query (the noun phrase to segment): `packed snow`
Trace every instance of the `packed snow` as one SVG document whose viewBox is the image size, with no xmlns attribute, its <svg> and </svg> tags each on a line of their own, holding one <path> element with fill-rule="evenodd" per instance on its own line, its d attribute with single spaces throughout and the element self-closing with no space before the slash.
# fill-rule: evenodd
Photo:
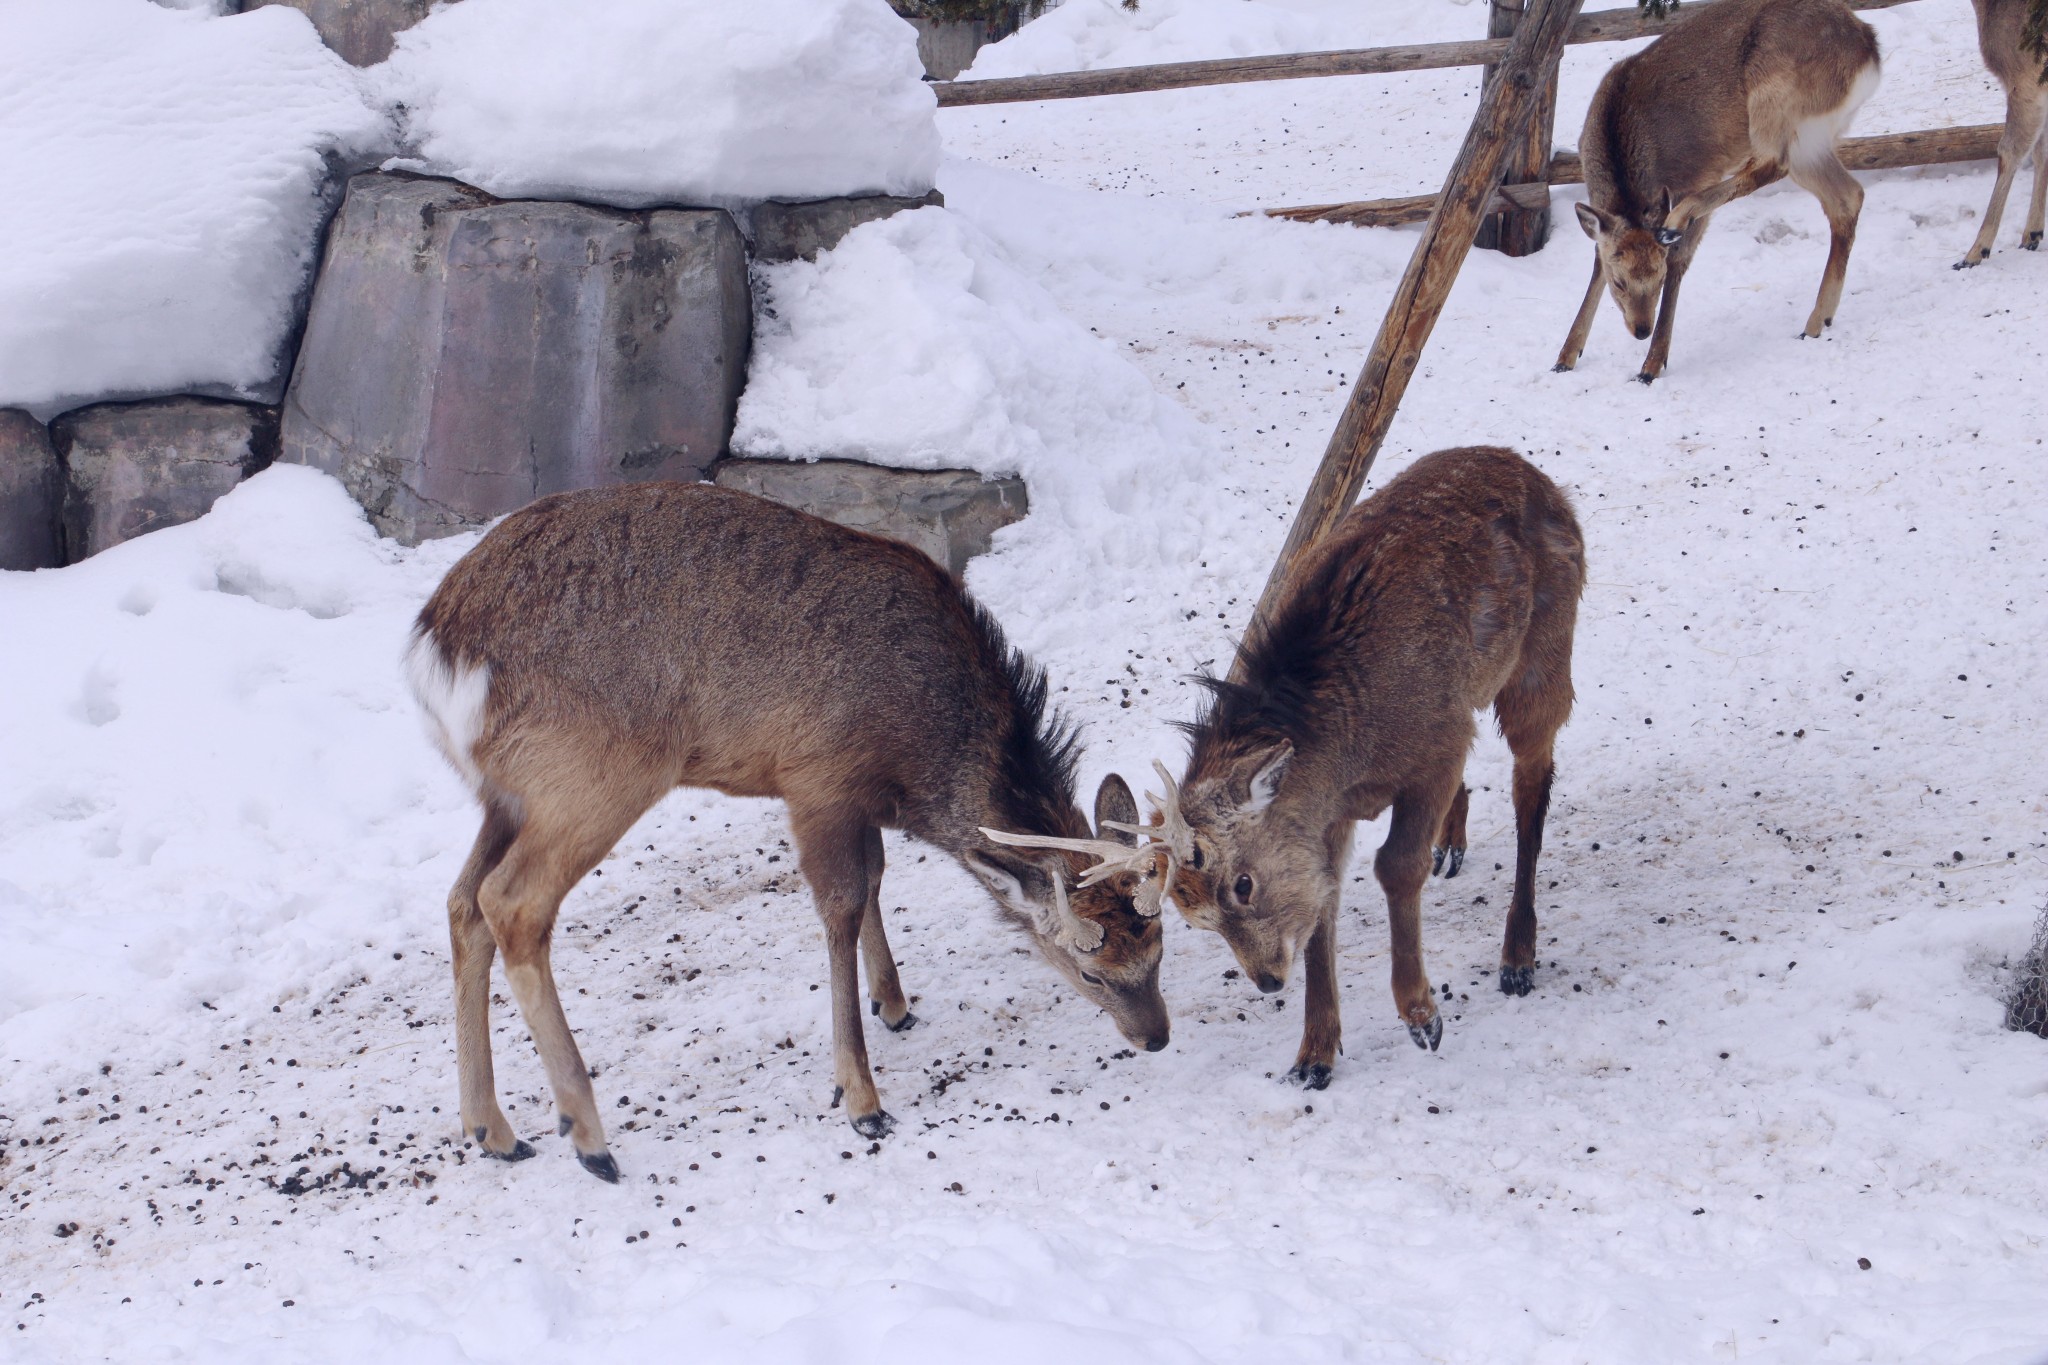
<svg viewBox="0 0 2048 1365">
<path fill-rule="evenodd" d="M 382 145 L 387 124 L 363 96 L 358 75 L 323 45 L 302 13 L 280 6 L 222 19 L 167 9 L 143 0 L 5 0 L 0 5 L 0 183 L 11 188 L 0 196 L 0 406 L 24 406 L 46 416 L 83 400 L 185 390 L 247 395 L 277 386 L 280 354 L 312 265 L 332 162 L 354 160 Z"/>
<path fill-rule="evenodd" d="M 658 806 L 565 905 L 554 962 L 626 1179 L 606 1187 L 569 1159 L 533 1049 L 502 990 L 493 1008 L 500 1094 L 536 1161 L 480 1163 L 457 1134 L 443 898 L 476 827 L 467 793 L 421 734 L 397 665 L 412 614 L 471 536 L 406 549 L 376 538 L 337 485 L 298 467 L 259 474 L 204 517 L 58 571 L 0 576 L 0 1062 L 0 1325 L 11 1360 L 524 1359 L 1258 1361 L 1841 1361 L 2029 1365 L 2048 1361 L 2048 1048 L 2001 1025 L 2000 997 L 2048 891 L 2048 804 L 2032 713 L 2048 654 L 2048 483 L 2034 389 L 2048 262 L 2005 241 L 1976 271 L 1952 273 L 1990 189 L 1987 165 L 1863 175 L 1869 193 L 1843 307 L 1825 340 L 1797 339 L 1827 248 L 1819 206 L 1785 186 L 1722 209 L 1690 275 L 1666 379 L 1632 383 L 1642 350 L 1604 309 L 1576 373 L 1550 373 L 1591 259 L 1560 192 L 1557 236 L 1535 257 L 1471 256 L 1404 402 L 1374 482 L 1440 446 L 1494 440 L 1526 451 L 1577 499 L 1591 564 L 1538 903 L 1544 956 L 1535 995 L 1510 1001 L 1490 985 L 1513 867 L 1504 746 L 1487 734 L 1472 756 L 1472 851 L 1461 877 L 1426 892 L 1425 960 L 1451 991 L 1441 1052 L 1414 1049 L 1389 1000 L 1385 914 L 1362 830 L 1340 945 L 1347 1051 L 1327 1092 L 1283 1085 L 1299 1033 L 1299 990 L 1260 997 L 1216 937 L 1168 924 L 1169 1049 L 1137 1057 L 1006 930 L 968 876 L 893 834 L 883 900 L 920 1026 L 868 1040 L 897 1136 L 870 1148 L 832 1108 L 824 949 L 778 806 L 685 791 Z M 856 441 L 898 460 L 1025 470 L 1035 511 L 969 567 L 969 584 L 1042 661 L 1089 743 L 1082 781 L 1179 762 L 1196 669 L 1224 667 L 1416 235 L 1231 217 L 1251 205 L 1401 193 L 1439 178 L 1463 130 L 1469 71 L 945 111 L 947 206 L 861 227 L 815 265 L 769 270 L 747 439 L 801 455 Z M 1963 10 L 1920 2 L 1877 13 L 1890 68 L 1857 131 L 1996 118 Z M 1378 40 L 1472 36 L 1483 10 L 1428 0 Z M 1573 51 L 1560 128 L 1572 125 L 1609 46 Z M 1345 0 L 1288 7 L 1332 25 Z"/>
<path fill-rule="evenodd" d="M 377 70 L 381 90 L 403 110 L 406 136 L 418 149 L 404 164 L 512 197 L 581 199 L 635 207 L 653 204 L 723 205 L 861 194 L 923 195 L 930 190 L 940 151 L 934 98 L 923 82 L 914 30 L 877 0 L 612 0 L 467 0 L 441 7 L 399 37 L 392 57 Z"/>
</svg>

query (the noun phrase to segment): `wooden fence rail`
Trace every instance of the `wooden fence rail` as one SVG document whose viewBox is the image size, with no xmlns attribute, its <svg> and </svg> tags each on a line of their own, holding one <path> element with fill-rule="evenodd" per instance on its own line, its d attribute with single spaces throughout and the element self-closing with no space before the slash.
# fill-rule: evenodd
<svg viewBox="0 0 2048 1365">
<path fill-rule="evenodd" d="M 1990 124 L 1849 138 L 1839 144 L 1840 159 L 1851 170 L 1891 169 L 1993 159 L 2003 125 Z M 1425 221 L 1433 211 L 1438 195 L 1426 195 L 1266 209 L 1266 215 L 1304 222 L 1325 221 L 1360 226 L 1396 226 Z M 1489 212 L 1504 212 L 1515 208 L 1532 209 L 1547 201 L 1548 185 L 1583 183 L 1583 172 L 1577 152 L 1557 152 L 1550 161 L 1548 183 L 1527 183 L 1500 186 Z"/>
<path fill-rule="evenodd" d="M 1509 49 L 1509 38 L 1490 39 L 1197 61 L 969 81 L 933 82 L 932 87 L 942 108 L 1087 97 L 1237 83 L 1399 72 L 1492 64 L 1501 60 Z M 1632 7 L 1581 14 L 1564 40 L 1570 44 L 1615 41 L 1658 33 L 1670 20 L 1650 18 Z M 1854 9 L 1865 10 L 1887 8 L 1910 0 L 1849 0 Z"/>
</svg>

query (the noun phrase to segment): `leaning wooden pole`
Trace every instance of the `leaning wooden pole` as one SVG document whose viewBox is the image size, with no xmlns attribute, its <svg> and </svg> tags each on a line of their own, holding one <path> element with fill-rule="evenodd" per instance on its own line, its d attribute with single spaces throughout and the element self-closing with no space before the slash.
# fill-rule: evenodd
<svg viewBox="0 0 2048 1365">
<path fill-rule="evenodd" d="M 1259 600 L 1252 628 L 1269 615 L 1299 555 L 1337 523 L 1356 499 L 1389 428 L 1424 347 L 1502 178 L 1507 156 L 1518 145 L 1526 123 L 1553 76 L 1567 36 L 1584 0 L 1532 0 L 1493 79 L 1484 91 L 1474 120 L 1387 312 L 1373 346 Z"/>
</svg>

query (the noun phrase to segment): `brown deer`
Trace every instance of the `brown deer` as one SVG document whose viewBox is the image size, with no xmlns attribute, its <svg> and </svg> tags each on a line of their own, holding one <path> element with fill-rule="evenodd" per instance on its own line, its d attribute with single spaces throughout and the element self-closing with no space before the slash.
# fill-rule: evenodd
<svg viewBox="0 0 2048 1365">
<path fill-rule="evenodd" d="M 1239 650 L 1241 681 L 1207 680 L 1213 703 L 1189 729 L 1193 750 L 1179 787 L 1169 781 L 1145 846 L 1121 859 L 1110 849 L 1090 875 L 1141 870 L 1146 856 L 1165 864 L 1173 898 L 1191 925 L 1220 933 L 1261 991 L 1280 991 L 1305 946 L 1308 978 L 1304 1033 L 1291 1078 L 1315 1090 L 1327 1085 L 1340 1041 L 1335 942 L 1341 887 L 1356 823 L 1392 808 L 1391 829 L 1374 862 L 1389 908 L 1394 1002 L 1418 1045 L 1435 1049 L 1443 1028 L 1420 952 L 1420 892 L 1433 869 L 1456 876 L 1466 848 L 1464 763 L 1475 734 L 1472 711 L 1490 702 L 1512 751 L 1518 859 L 1498 982 L 1503 993 L 1529 993 L 1536 960 L 1535 878 L 1553 773 L 1553 741 L 1572 709 L 1571 649 L 1584 572 L 1582 540 L 1572 507 L 1552 482 L 1512 450 L 1474 446 L 1429 454 L 1352 511 L 1291 570 L 1271 614 L 1255 623 Z"/>
<path fill-rule="evenodd" d="M 447 574 L 419 616 L 406 663 L 433 736 L 483 804 L 483 828 L 449 896 L 462 1128 L 489 1156 L 527 1158 L 495 1096 L 488 1018 L 490 967 L 495 950 L 546 1068 L 564 1134 L 588 1171 L 616 1181 L 587 1072 L 559 1002 L 550 966 L 550 936 L 562 899 L 654 802 L 679 785 L 784 800 L 829 948 L 836 1092 L 861 1136 L 878 1139 L 893 1127 L 870 1076 L 857 997 L 856 944 L 865 957 L 873 1010 L 892 1031 L 913 1025 L 881 920 L 882 827 L 901 828 L 955 856 L 992 891 L 1001 911 L 1083 995 L 1105 1009 L 1128 1040 L 1151 1051 L 1165 1047 L 1170 1024 L 1157 982 L 1162 943 L 1156 894 L 1139 911 L 1133 876 L 1098 877 L 1073 888 L 1087 861 L 1070 851 L 1028 855 L 977 831 L 984 826 L 1082 841 L 1091 832 L 1073 797 L 1076 736 L 1047 706 L 1045 675 L 1008 647 L 996 623 L 938 566 L 916 550 L 735 491 L 700 485 L 645 483 L 547 496 L 501 522 Z M 1135 822 L 1137 811 L 1123 780 L 1111 775 L 1096 794 L 1097 821 Z"/>
<path fill-rule="evenodd" d="M 2048 141 L 2041 136 L 2048 119 L 2048 85 L 2044 85 L 2043 55 L 2028 50 L 2023 36 L 2030 0 L 1973 0 L 1977 19 L 1980 49 L 1986 65 L 2005 90 L 2008 111 L 1997 149 L 1997 176 L 1980 231 L 1956 270 L 1972 267 L 1988 258 L 2003 215 L 2010 189 L 2023 161 L 2031 150 L 2036 167 L 2029 213 L 2021 244 L 2027 250 L 2038 250 L 2044 233 L 2044 209 L 2048 209 Z"/>
<path fill-rule="evenodd" d="M 1601 81 L 1589 108 L 1580 143 L 1588 200 L 1576 212 L 1596 251 L 1591 282 L 1554 368 L 1562 372 L 1577 365 L 1605 282 L 1635 338 L 1652 340 L 1638 379 L 1649 384 L 1667 364 L 1678 289 L 1715 208 L 1788 176 L 1820 200 L 1830 225 L 1831 243 L 1822 283 L 1803 335 L 1816 338 L 1835 319 L 1864 191 L 1838 159 L 1835 145 L 1880 78 L 1877 36 L 1842 0 L 1714 0 L 1679 19 L 1652 45 L 1616 63 Z"/>
</svg>

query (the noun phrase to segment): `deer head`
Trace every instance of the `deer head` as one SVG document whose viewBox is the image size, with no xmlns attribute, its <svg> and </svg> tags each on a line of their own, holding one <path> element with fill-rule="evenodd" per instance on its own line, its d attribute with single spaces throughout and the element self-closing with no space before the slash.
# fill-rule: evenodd
<svg viewBox="0 0 2048 1365">
<path fill-rule="evenodd" d="M 1648 339 L 1654 326 L 1667 273 L 1670 249 L 1684 237 L 1685 222 L 1673 223 L 1671 194 L 1665 189 L 1660 202 L 1646 217 L 1648 225 L 1636 225 L 1620 215 L 1581 202 L 1576 213 L 1586 234 L 1593 240 L 1603 268 L 1603 275 L 1627 325 L 1637 339 Z"/>
<path fill-rule="evenodd" d="M 1095 837 L 1089 839 L 981 830 L 990 846 L 969 850 L 962 859 L 1010 916 L 1028 932 L 1043 956 L 1083 995 L 1108 1012 L 1126 1039 L 1150 1052 L 1165 1048 L 1171 1027 L 1157 980 L 1163 944 L 1159 913 L 1165 874 L 1158 869 L 1160 854 L 1137 843 L 1137 807 L 1124 780 L 1113 773 L 1102 781 L 1095 802 Z"/>
</svg>

